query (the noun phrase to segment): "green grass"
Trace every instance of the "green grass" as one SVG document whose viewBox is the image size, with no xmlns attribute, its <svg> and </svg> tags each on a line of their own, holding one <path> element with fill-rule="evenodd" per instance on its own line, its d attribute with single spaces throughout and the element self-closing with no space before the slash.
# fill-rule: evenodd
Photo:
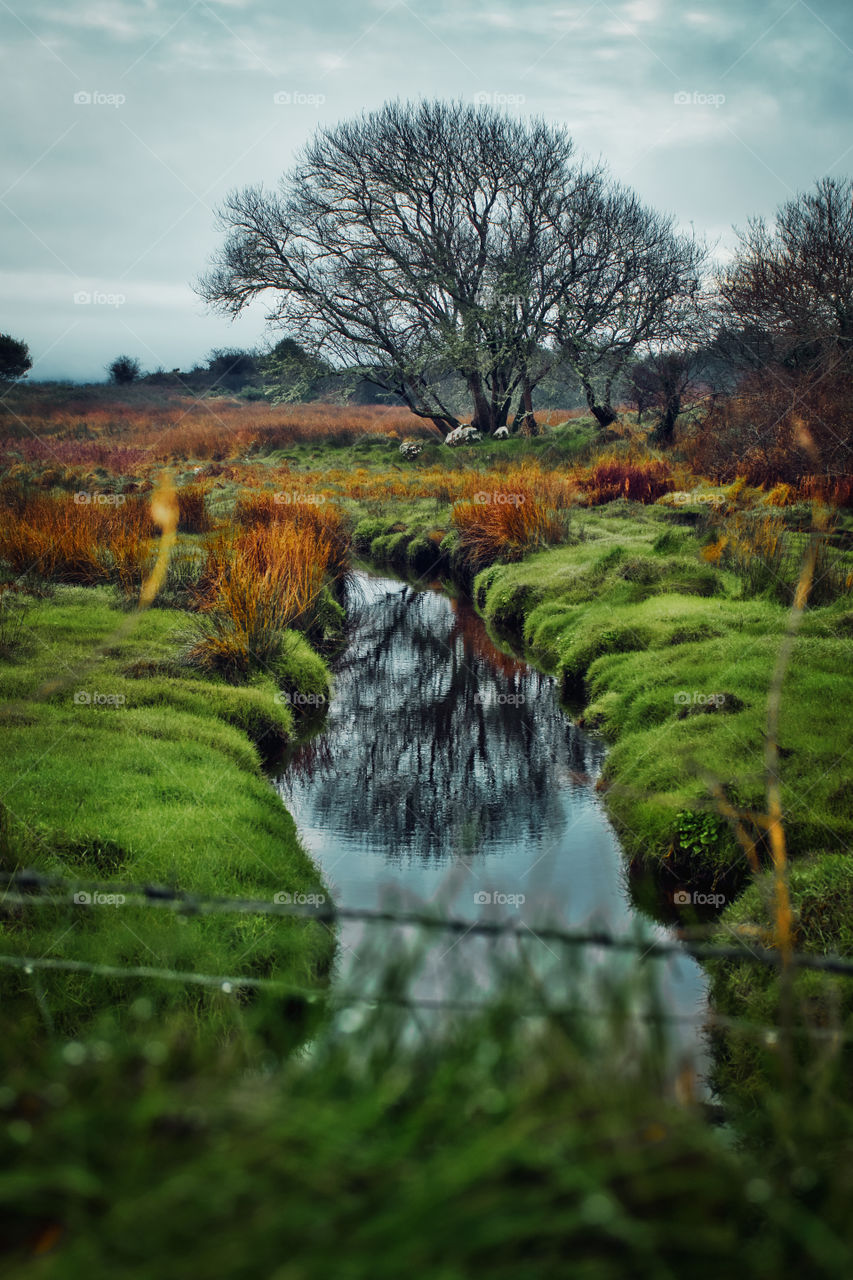
<svg viewBox="0 0 853 1280">
<path fill-rule="evenodd" d="M 598 432 L 591 417 L 574 419 L 547 429 L 540 436 L 528 437 L 516 434 L 506 440 L 497 441 L 485 438 L 478 445 L 455 450 L 447 449 L 438 438 L 420 440 L 423 449 L 417 459 L 405 463 L 406 470 L 440 464 L 449 469 L 483 466 L 497 461 L 515 463 L 532 458 L 557 469 L 586 461 L 598 445 Z M 327 467 L 353 468 L 374 466 L 383 470 L 392 465 L 400 465 L 399 438 L 371 434 L 351 443 L 342 443 L 331 440 L 319 442 L 298 442 L 262 455 L 262 460 L 277 464 L 286 463 L 301 470 L 321 470 Z"/>
<path fill-rule="evenodd" d="M 568 990 L 595 990 L 592 1010 L 523 1017 L 541 997 L 522 968 L 503 961 L 499 999 L 480 1016 L 420 1019 L 414 1035 L 409 1011 L 392 1005 L 352 1008 L 316 1036 L 307 1055 L 269 1051 L 259 1009 L 239 1019 L 229 1044 L 206 1046 L 173 1019 L 159 1020 L 144 997 L 133 1002 L 125 1036 L 100 1025 L 74 1042 L 40 1043 L 13 1025 L 0 1046 L 4 1082 L 0 1094 L 0 1274 L 25 1280 L 220 1278 L 398 1280 L 399 1276 L 544 1280 L 568 1274 L 590 1280 L 750 1277 L 754 1280 L 847 1277 L 853 1257 L 849 1107 L 828 1104 L 804 1070 L 797 1083 L 821 1100 L 762 1122 L 772 1141 L 758 1148 L 748 1121 L 737 1131 L 709 1126 L 699 1105 L 678 1101 L 655 1043 L 631 1022 L 632 995 L 587 971 L 577 955 L 559 954 L 547 968 L 549 1003 L 563 1006 Z M 403 998 L 415 967 L 409 946 L 398 939 L 382 970 L 369 970 L 380 991 Z M 462 944 L 443 967 L 470 998 Z M 634 973 L 633 998 L 650 997 L 648 969 Z M 780 1092 L 778 1112 L 795 1095 Z"/>
<path fill-rule="evenodd" d="M 603 733 L 612 744 L 603 770 L 609 806 L 630 859 L 636 864 L 677 864 L 681 872 L 714 882 L 727 874 L 735 885 L 747 874 L 744 858 L 724 823 L 717 824 L 717 840 L 694 848 L 681 838 L 690 823 L 683 816 L 710 806 L 708 775 L 744 807 L 763 809 L 763 758 L 767 692 L 787 618 L 785 607 L 769 598 L 743 599 L 740 579 L 701 560 L 699 535 L 666 522 L 665 511 L 628 509 L 621 502 L 582 516 L 582 538 L 572 545 L 534 555 L 516 565 L 494 565 L 476 577 L 475 603 L 499 635 L 512 638 L 537 665 L 559 678 L 566 694 L 585 696 L 584 724 Z M 780 738 L 786 830 L 794 854 L 818 847 L 847 848 L 853 836 L 853 795 L 847 751 L 853 679 L 850 666 L 850 601 L 809 610 L 784 687 Z"/>
<path fill-rule="evenodd" d="M 82 881 L 154 882 L 198 894 L 272 899 L 276 891 L 308 892 L 320 889 L 318 872 L 300 845 L 293 822 L 262 773 L 262 760 L 294 737 L 294 716 L 268 675 L 241 689 L 194 676 L 178 662 L 182 616 L 173 610 L 150 609 L 127 634 L 120 630 L 129 617 L 115 606 L 109 589 L 59 588 L 52 599 L 30 606 L 20 647 L 0 674 L 4 751 L 2 803 L 11 824 L 2 863 L 7 867 L 24 864 Z M 167 913 L 126 908 L 51 909 L 36 916 L 3 920 L 4 946 L 18 951 L 99 962 L 310 979 L 330 960 L 330 935 L 319 925 L 241 917 L 177 920 Z M 286 636 L 289 667 L 285 687 L 295 691 L 304 678 L 309 693 L 327 689 L 326 669 L 301 636 Z M 62 994 L 59 1016 L 73 1019 L 93 1012 L 103 987 L 84 979 L 54 978 L 50 988 Z"/>
<path fill-rule="evenodd" d="M 792 1050 L 800 1066 L 810 1063 L 815 1088 L 822 1077 L 831 1072 L 849 1101 L 852 1060 L 850 1037 L 853 1024 L 853 986 L 849 978 L 800 969 L 793 974 L 787 1010 L 782 995 L 782 981 L 777 970 L 715 961 L 709 966 L 712 978 L 711 997 L 715 1008 L 724 1015 L 737 1016 L 747 1006 L 751 1017 L 773 1025 L 787 1020 L 825 1036 L 816 1046 L 795 1038 Z M 848 854 L 816 853 L 791 865 L 789 876 L 796 950 L 810 953 L 853 955 L 853 861 Z M 719 1039 L 714 1060 L 714 1082 L 719 1089 L 749 1105 L 764 1101 L 770 1087 L 778 1084 L 781 1067 L 778 1048 L 756 1039 Z M 751 885 L 723 914 L 718 942 L 730 942 L 733 930 L 767 943 L 774 910 L 774 876 L 769 872 Z"/>
</svg>

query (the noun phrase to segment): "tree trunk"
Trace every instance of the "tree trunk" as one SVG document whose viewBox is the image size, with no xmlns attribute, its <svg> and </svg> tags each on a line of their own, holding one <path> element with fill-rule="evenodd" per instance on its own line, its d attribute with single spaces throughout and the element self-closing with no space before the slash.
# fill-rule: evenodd
<svg viewBox="0 0 853 1280">
<path fill-rule="evenodd" d="M 600 428 L 604 429 L 617 420 L 617 415 L 610 405 L 598 405 L 594 403 L 589 406 L 592 414 L 595 418 Z"/>
<path fill-rule="evenodd" d="M 458 421 L 433 416 L 430 419 L 443 436 L 447 435 L 459 425 Z"/>
<path fill-rule="evenodd" d="M 468 381 L 474 404 L 474 414 L 472 418 L 471 425 L 485 435 L 490 435 L 494 426 L 492 408 L 489 400 L 484 393 L 481 380 L 478 374 L 470 377 Z"/>
<path fill-rule="evenodd" d="M 591 384 L 583 379 L 582 384 L 588 406 L 591 413 L 596 420 L 600 428 L 604 429 L 616 421 L 617 415 L 608 402 L 602 405 L 597 403 L 595 391 Z"/>
<path fill-rule="evenodd" d="M 681 404 L 680 397 L 676 395 L 669 395 L 666 399 L 653 435 L 655 442 L 668 446 L 672 446 L 674 439 L 674 434 L 676 422 L 681 410 Z"/>
<path fill-rule="evenodd" d="M 539 427 L 535 418 L 532 402 L 532 393 L 529 378 L 525 373 L 523 380 L 523 388 L 522 397 L 524 412 L 521 421 L 521 430 L 524 435 L 531 437 L 539 434 Z"/>
</svg>

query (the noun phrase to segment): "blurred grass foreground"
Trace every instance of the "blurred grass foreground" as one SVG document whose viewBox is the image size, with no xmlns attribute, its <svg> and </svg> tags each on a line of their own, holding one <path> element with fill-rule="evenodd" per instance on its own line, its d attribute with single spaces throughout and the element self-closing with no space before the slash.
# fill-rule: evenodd
<svg viewBox="0 0 853 1280">
<path fill-rule="evenodd" d="M 315 997 L 222 990 L 216 1029 L 201 1033 L 191 1010 L 157 1014 L 157 988 L 88 1024 L 75 1039 L 55 1032 L 38 970 L 24 975 L 4 1004 L 0 1104 L 3 1276 L 50 1278 L 246 1277 L 399 1280 L 400 1276 L 529 1278 L 568 1276 L 594 1279 L 849 1276 L 853 1259 L 851 1111 L 841 1034 L 816 1036 L 805 1024 L 777 1032 L 732 1020 L 725 1034 L 749 1039 L 768 1084 L 759 1104 L 700 1097 L 691 1073 L 673 1054 L 666 1014 L 648 965 L 595 965 L 579 947 L 557 950 L 504 939 L 486 942 L 487 970 L 474 972 L 464 941 L 443 959 L 455 977 L 432 1003 L 411 995 L 436 938 L 385 925 L 361 954 L 347 989 Z"/>
</svg>

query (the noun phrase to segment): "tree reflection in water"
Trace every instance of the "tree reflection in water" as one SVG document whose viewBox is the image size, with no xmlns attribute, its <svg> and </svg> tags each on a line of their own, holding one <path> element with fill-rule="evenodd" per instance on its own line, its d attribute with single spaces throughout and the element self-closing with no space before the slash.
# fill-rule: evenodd
<svg viewBox="0 0 853 1280">
<path fill-rule="evenodd" d="M 337 667 L 334 697 L 321 730 L 291 753 L 278 778 L 279 788 L 339 907 L 389 906 L 411 911 L 433 902 L 465 919 L 501 916 L 535 940 L 537 923 L 552 922 L 572 927 L 594 924 L 616 931 L 633 930 L 639 924 L 626 892 L 620 849 L 593 786 L 604 748 L 573 725 L 559 708 L 554 683 L 495 648 L 471 606 L 431 590 L 417 591 L 397 581 L 358 574 L 349 603 L 350 638 Z M 393 947 L 433 944 L 422 957 L 413 992 L 427 997 L 489 986 L 494 958 L 517 944 L 469 935 L 418 937 L 418 930 L 345 921 L 338 927 L 341 971 L 361 991 L 376 982 Z M 696 964 L 687 957 L 642 966 L 642 973 L 657 972 L 666 1004 L 689 1019 L 677 1038 L 680 1053 L 699 1054 L 704 982 Z M 589 948 L 583 956 L 587 977 L 579 975 L 544 944 L 535 955 L 536 968 L 556 997 L 564 985 L 567 1000 L 583 989 L 594 999 L 591 972 L 627 975 L 637 968 L 631 956 Z M 404 970 L 406 950 L 394 952 Z M 666 932 L 653 925 L 650 937 Z"/>
<path fill-rule="evenodd" d="M 553 682 L 494 646 L 471 605 L 430 590 L 418 591 L 396 581 L 357 575 L 349 605 L 350 639 L 336 670 L 335 694 L 322 732 L 295 749 L 285 763 L 278 783 L 301 828 L 325 834 L 326 843 L 345 842 L 347 849 L 381 854 L 389 869 L 400 861 L 428 866 L 477 855 L 491 859 L 526 849 L 539 850 L 546 835 L 553 846 L 567 826 L 567 793 L 605 823 L 591 786 L 604 750 L 568 720 L 559 707 Z"/>
</svg>

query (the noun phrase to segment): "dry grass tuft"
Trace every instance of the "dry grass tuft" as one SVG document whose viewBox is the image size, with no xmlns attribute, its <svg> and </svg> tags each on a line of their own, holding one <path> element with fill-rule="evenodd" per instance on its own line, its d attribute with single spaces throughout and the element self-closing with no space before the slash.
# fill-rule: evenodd
<svg viewBox="0 0 853 1280">
<path fill-rule="evenodd" d="M 151 558 L 151 540 L 154 530 L 149 504 L 144 497 L 106 494 L 46 495 L 21 492 L 11 503 L 4 492 L 5 509 L 0 532 L 0 558 L 7 562 L 13 574 L 19 577 L 32 573 L 47 579 L 87 585 L 113 580 L 129 593 L 138 589 Z"/>
<path fill-rule="evenodd" d="M 269 666 L 279 654 L 283 632 L 289 628 L 308 630 L 315 619 L 322 590 L 335 571 L 341 554 L 332 532 L 306 520 L 250 524 L 230 539 L 222 533 L 210 543 L 202 583 L 200 634 L 191 644 L 187 654 L 188 662 L 204 670 L 217 672 L 232 680 L 244 680 L 253 668 Z"/>
<path fill-rule="evenodd" d="M 453 509 L 452 521 L 460 536 L 460 543 L 470 564 L 478 566 L 498 560 L 517 560 L 530 550 L 564 541 L 567 530 L 567 518 L 553 509 L 544 498 L 512 481 L 504 481 L 471 499 L 458 502 Z"/>
<path fill-rule="evenodd" d="M 206 533 L 212 529 L 213 523 L 206 507 L 206 496 L 210 486 L 202 481 L 184 485 L 177 493 L 179 512 L 179 528 L 181 532 L 192 533 Z"/>
<path fill-rule="evenodd" d="M 590 467 L 579 470 L 576 474 L 578 483 L 584 492 L 590 505 L 600 505 L 620 498 L 647 504 L 654 503 L 660 497 L 676 488 L 675 479 L 670 465 L 664 459 L 635 457 L 626 455 L 600 458 Z"/>
</svg>

